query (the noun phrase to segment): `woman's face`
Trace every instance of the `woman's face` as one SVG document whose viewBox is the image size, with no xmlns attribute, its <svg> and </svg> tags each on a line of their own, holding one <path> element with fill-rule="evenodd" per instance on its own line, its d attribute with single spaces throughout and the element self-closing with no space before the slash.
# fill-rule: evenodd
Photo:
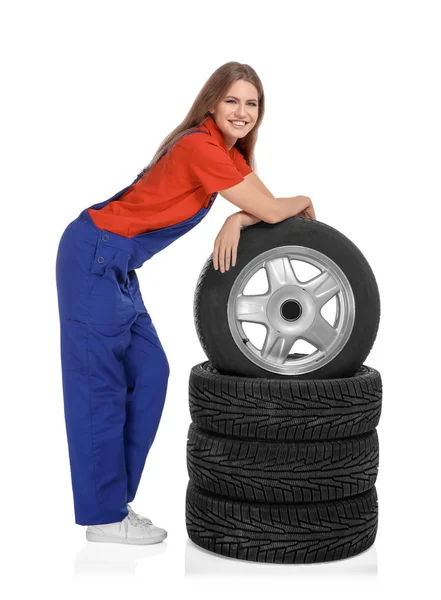
<svg viewBox="0 0 441 600">
<path fill-rule="evenodd" d="M 219 128 L 223 133 L 228 148 L 230 149 L 236 143 L 237 139 L 246 136 L 253 127 L 258 117 L 258 95 L 256 87 L 251 83 L 241 80 L 236 80 L 230 87 L 224 97 L 211 112 Z M 231 121 L 246 121 L 245 125 L 239 126 L 235 126 Z"/>
</svg>

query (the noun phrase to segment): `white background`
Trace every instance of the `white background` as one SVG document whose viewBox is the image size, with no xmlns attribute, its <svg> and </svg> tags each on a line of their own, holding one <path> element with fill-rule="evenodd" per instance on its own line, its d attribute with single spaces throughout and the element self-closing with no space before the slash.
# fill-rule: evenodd
<svg viewBox="0 0 441 600">
<path fill-rule="evenodd" d="M 145 597 L 174 590 L 173 597 L 267 596 L 276 593 L 285 597 L 387 598 L 394 592 L 433 598 L 438 595 L 439 529 L 439 311 L 440 91 L 440 2 L 419 1 L 197 2 L 77 2 L 4 2 L 0 16 L 2 63 L 2 303 L 3 307 L 2 444 L 2 517 L 3 565 L 13 584 L 8 598 L 41 591 L 51 597 Z M 374 272 L 380 290 L 382 314 L 377 339 L 365 363 L 379 370 L 383 380 L 383 410 L 379 426 L 380 464 L 377 486 L 380 525 L 374 546 L 360 557 L 319 565 L 268 565 L 228 559 L 202 550 L 189 541 L 185 528 L 186 442 L 189 423 L 188 380 L 191 367 L 205 359 L 194 328 L 192 308 L 195 283 L 226 216 L 238 210 L 219 195 L 207 219 L 138 270 L 142 294 L 169 359 L 171 371 L 164 413 L 143 474 L 133 508 L 169 531 L 165 542 L 145 548 L 86 542 L 85 527 L 75 526 L 63 408 L 55 269 L 57 246 L 63 230 L 84 208 L 107 199 L 132 182 L 141 168 L 148 164 L 163 138 L 181 122 L 203 84 L 214 70 L 231 59 L 253 66 L 263 82 L 267 107 L 256 147 L 257 174 L 276 197 L 310 195 L 318 218 L 348 236 L 364 254 Z"/>
</svg>

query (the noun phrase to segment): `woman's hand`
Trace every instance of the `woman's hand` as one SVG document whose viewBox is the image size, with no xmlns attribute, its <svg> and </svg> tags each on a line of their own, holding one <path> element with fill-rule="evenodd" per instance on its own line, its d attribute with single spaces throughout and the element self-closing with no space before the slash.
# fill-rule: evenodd
<svg viewBox="0 0 441 600">
<path fill-rule="evenodd" d="M 297 216 L 301 216 L 309 218 L 313 220 L 316 220 L 316 217 L 314 208 L 312 202 L 311 202 L 310 206 L 305 209 L 300 213 L 299 212 Z"/>
<path fill-rule="evenodd" d="M 218 234 L 215 241 L 213 253 L 213 263 L 216 270 L 220 267 L 221 272 L 228 271 L 230 267 L 230 261 L 232 266 L 235 266 L 237 255 L 237 249 L 240 237 L 241 227 L 241 222 L 240 215 L 236 213 L 227 218 L 224 224 Z"/>
</svg>

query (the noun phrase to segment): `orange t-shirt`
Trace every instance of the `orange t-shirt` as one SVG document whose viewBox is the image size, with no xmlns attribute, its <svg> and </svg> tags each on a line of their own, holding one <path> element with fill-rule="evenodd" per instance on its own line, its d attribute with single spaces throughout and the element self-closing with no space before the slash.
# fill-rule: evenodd
<svg viewBox="0 0 441 600">
<path fill-rule="evenodd" d="M 207 131 L 209 135 L 201 132 L 192 132 L 179 139 L 165 155 L 118 199 L 110 202 L 100 209 L 88 209 L 88 213 L 97 227 L 127 237 L 132 237 L 149 231 L 167 227 L 188 219 L 197 213 L 202 207 L 206 208 L 213 193 L 233 186 L 243 181 L 245 176 L 253 171 L 235 145 L 228 151 L 222 132 L 217 125 L 213 117 L 209 115 L 197 129 Z"/>
</svg>

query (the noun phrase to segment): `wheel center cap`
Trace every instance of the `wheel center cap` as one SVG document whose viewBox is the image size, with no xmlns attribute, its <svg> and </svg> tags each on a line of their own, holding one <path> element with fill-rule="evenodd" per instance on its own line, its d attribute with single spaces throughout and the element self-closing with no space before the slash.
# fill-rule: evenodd
<svg viewBox="0 0 441 600">
<path fill-rule="evenodd" d="M 279 332 L 289 334 L 300 333 L 308 329 L 314 320 L 316 311 L 313 299 L 309 293 L 299 286 L 290 285 L 281 288 L 275 291 L 271 296 L 268 302 L 266 312 L 267 323 L 269 327 Z"/>
<path fill-rule="evenodd" d="M 288 299 L 281 305 L 280 312 L 283 318 L 287 321 L 291 322 L 295 321 L 300 318 L 302 312 L 302 308 L 300 304 L 296 300 Z"/>
</svg>

